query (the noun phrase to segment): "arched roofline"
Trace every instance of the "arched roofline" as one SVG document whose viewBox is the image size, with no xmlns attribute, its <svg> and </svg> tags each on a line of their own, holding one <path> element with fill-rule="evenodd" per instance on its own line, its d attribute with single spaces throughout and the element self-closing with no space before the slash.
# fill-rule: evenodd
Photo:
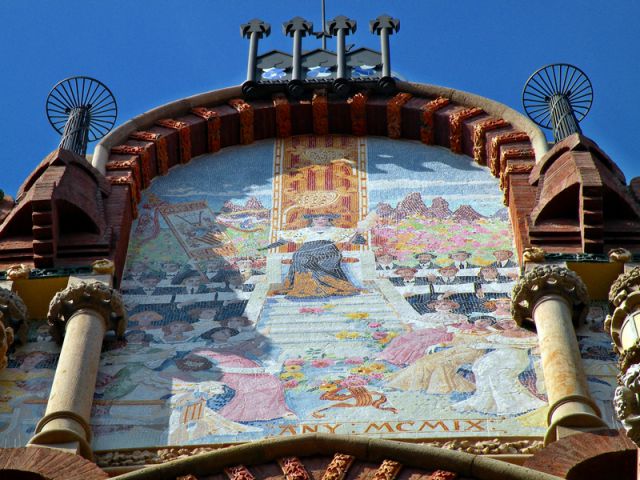
<svg viewBox="0 0 640 480">
<path fill-rule="evenodd" d="M 268 439 L 237 446 L 220 449 L 125 474 L 116 478 L 124 480 L 155 480 L 172 479 L 184 475 L 204 476 L 224 473 L 225 469 L 241 465 L 246 468 L 259 467 L 293 457 L 302 461 L 302 469 L 305 457 L 331 457 L 337 453 L 353 456 L 356 463 L 367 464 L 393 461 L 399 463 L 402 467 L 430 471 L 444 470 L 466 478 L 482 480 L 558 480 L 556 476 L 478 455 L 429 446 L 395 441 L 329 434 L 312 433 L 289 438 Z"/>
<path fill-rule="evenodd" d="M 152 109 L 128 120 L 105 136 L 95 147 L 91 162 L 93 166 L 104 174 L 111 147 L 124 143 L 132 132 L 144 128 L 160 119 L 173 117 L 185 114 L 195 107 L 217 105 L 242 96 L 241 85 L 198 94 L 170 102 Z M 435 85 L 407 82 L 397 82 L 398 90 L 418 96 L 447 98 L 456 104 L 466 107 L 476 107 L 480 108 L 493 117 L 501 118 L 510 123 L 518 130 L 524 132 L 529 136 L 537 162 L 548 152 L 548 143 L 544 134 L 537 125 L 524 115 L 501 103 L 478 95 L 460 90 Z"/>
</svg>

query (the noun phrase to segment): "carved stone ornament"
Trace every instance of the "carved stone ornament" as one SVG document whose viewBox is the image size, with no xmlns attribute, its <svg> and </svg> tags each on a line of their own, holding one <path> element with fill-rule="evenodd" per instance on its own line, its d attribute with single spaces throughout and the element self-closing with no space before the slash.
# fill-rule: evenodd
<svg viewBox="0 0 640 480">
<path fill-rule="evenodd" d="M 573 319 L 576 324 L 586 316 L 589 300 L 586 286 L 576 273 L 566 268 L 554 265 L 538 266 L 520 278 L 513 290 L 512 295 L 511 313 L 515 321 L 521 326 L 526 323 L 533 324 L 532 314 L 537 301 L 547 295 L 559 295 L 566 299 L 572 307 Z"/>
<path fill-rule="evenodd" d="M 622 303 L 632 292 L 640 290 L 640 268 L 634 268 L 628 272 L 621 274 L 611 286 L 609 292 L 609 301 L 616 307 L 620 306 Z"/>
<path fill-rule="evenodd" d="M 637 315 L 640 310 L 640 291 L 637 286 L 629 285 L 629 290 L 618 289 L 617 294 L 613 295 L 614 301 L 611 302 L 616 306 L 612 314 L 607 316 L 604 323 L 605 331 L 611 335 L 616 353 L 627 354 L 629 349 L 634 346 L 629 345 L 630 337 L 625 335 L 625 341 L 628 345 L 623 345 L 623 339 L 622 330 L 625 325 L 630 325 L 634 323 L 629 317 Z M 615 285 L 610 289 L 610 299 L 612 296 L 612 292 Z M 633 342 L 639 340 L 631 338 Z M 631 323 L 626 322 L 628 318 Z"/>
<path fill-rule="evenodd" d="M 524 249 L 523 254 L 523 259 L 524 263 L 542 263 L 545 259 L 545 252 L 543 248 L 537 247 L 530 247 Z"/>
<path fill-rule="evenodd" d="M 14 335 L 13 330 L 10 326 L 5 326 L 2 320 L 3 316 L 0 312 L 0 370 L 4 369 L 8 363 L 7 353 L 14 340 Z"/>
<path fill-rule="evenodd" d="M 106 320 L 108 329 L 114 329 L 118 336 L 124 335 L 127 322 L 127 313 L 122 298 L 118 292 L 100 282 L 80 282 L 69 286 L 56 294 L 50 302 L 47 320 L 58 340 L 62 339 L 64 325 L 74 313 L 81 309 L 88 309 L 96 311 Z"/>
<path fill-rule="evenodd" d="M 15 293 L 7 289 L 0 288 L 0 312 L 3 316 L 0 320 L 5 327 L 10 327 L 17 338 L 21 343 L 25 343 L 28 329 L 28 313 L 26 305 L 20 297 Z"/>
<path fill-rule="evenodd" d="M 12 280 L 25 279 L 29 278 L 30 268 L 23 264 L 13 265 L 7 269 L 6 274 L 7 279 Z"/>
<path fill-rule="evenodd" d="M 616 388 L 614 399 L 614 408 L 626 431 L 629 438 L 637 444 L 640 442 L 640 365 L 636 364 L 631 366 L 621 378 L 621 385 Z"/>
<path fill-rule="evenodd" d="M 115 267 L 114 263 L 110 260 L 106 259 L 100 259 L 102 260 L 97 260 L 93 262 L 91 266 L 93 272 L 97 274 L 102 274 L 111 275 L 115 272 Z"/>
<path fill-rule="evenodd" d="M 627 263 L 631 261 L 633 257 L 632 253 L 628 250 L 623 248 L 613 248 L 608 253 L 609 260 L 612 262 L 621 263 Z"/>
<path fill-rule="evenodd" d="M 155 465 L 190 457 L 222 448 L 218 446 L 198 446 L 182 445 L 184 446 L 141 450 L 142 449 L 102 452 L 95 453 L 96 463 L 101 467 L 114 467 L 146 465 Z M 432 441 L 419 443 L 429 446 L 458 451 L 479 455 L 506 455 L 523 454 L 528 455 L 536 453 L 543 449 L 543 441 L 533 439 L 511 440 L 495 438 L 478 440 L 474 439 L 461 439 Z"/>
</svg>

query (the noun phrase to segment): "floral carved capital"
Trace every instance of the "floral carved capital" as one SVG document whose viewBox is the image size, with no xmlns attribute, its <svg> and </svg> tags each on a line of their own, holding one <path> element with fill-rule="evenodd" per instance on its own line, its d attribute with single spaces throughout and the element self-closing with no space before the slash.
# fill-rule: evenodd
<svg viewBox="0 0 640 480">
<path fill-rule="evenodd" d="M 122 298 L 118 292 L 103 283 L 95 282 L 81 282 L 71 285 L 55 294 L 50 303 L 47 317 L 49 325 L 53 327 L 53 332 L 59 341 L 61 339 L 65 324 L 74 313 L 82 309 L 88 309 L 96 311 L 105 320 L 108 329 L 114 329 L 118 336 L 124 335 L 128 317 Z"/>
<path fill-rule="evenodd" d="M 614 399 L 614 406 L 617 416 L 621 421 L 630 439 L 639 445 L 640 440 L 640 364 L 633 364 L 620 379 L 621 385 L 616 388 Z"/>
<path fill-rule="evenodd" d="M 574 272 L 566 268 L 555 265 L 545 265 L 536 267 L 520 278 L 513 289 L 511 310 L 514 320 L 520 325 L 533 324 L 533 310 L 537 303 L 542 297 L 550 295 L 559 295 L 566 299 L 572 307 L 574 323 L 578 322 L 586 316 L 589 299 L 586 286 L 579 276 Z"/>
</svg>

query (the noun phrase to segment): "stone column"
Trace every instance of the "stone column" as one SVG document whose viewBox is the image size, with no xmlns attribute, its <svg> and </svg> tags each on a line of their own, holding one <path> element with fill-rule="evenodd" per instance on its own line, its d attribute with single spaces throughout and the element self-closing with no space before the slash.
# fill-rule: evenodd
<svg viewBox="0 0 640 480">
<path fill-rule="evenodd" d="M 605 329 L 611 336 L 613 340 L 614 350 L 620 355 L 619 366 L 621 372 L 618 378 L 619 385 L 616 390 L 614 400 L 614 405 L 617 415 L 621 421 L 630 439 L 640 446 L 640 336 L 639 332 L 640 324 L 640 268 L 636 267 L 628 272 L 621 274 L 611 287 L 609 293 L 609 299 L 614 308 L 614 312 L 605 319 Z"/>
<path fill-rule="evenodd" d="M 8 289 L 0 287 L 0 371 L 6 367 L 8 362 L 7 353 L 13 342 L 16 336 L 24 343 L 26 339 L 28 314 L 26 306 L 19 295 Z"/>
<path fill-rule="evenodd" d="M 552 442 L 563 436 L 588 428 L 608 427 L 601 417 L 600 411 L 590 396 L 580 354 L 574 327 L 586 314 L 588 306 L 588 298 L 586 286 L 575 272 L 559 266 L 546 265 L 536 267 L 519 279 L 513 291 L 512 310 L 514 320 L 521 326 L 534 328 L 538 335 L 544 377 L 549 403 L 549 410 L 547 419 L 548 429 L 545 438 L 545 444 Z"/>
<path fill-rule="evenodd" d="M 102 341 L 107 330 L 114 329 L 118 335 L 123 335 L 126 325 L 126 312 L 120 295 L 106 284 L 98 281 L 84 281 L 75 279 L 66 289 L 57 293 L 50 303 L 48 321 L 55 336 L 60 340 L 64 338 L 45 414 L 36 427 L 36 435 L 31 439 L 30 444 L 49 446 L 71 450 L 87 458 L 91 458 L 91 432 L 89 421 L 100 357 Z"/>
</svg>

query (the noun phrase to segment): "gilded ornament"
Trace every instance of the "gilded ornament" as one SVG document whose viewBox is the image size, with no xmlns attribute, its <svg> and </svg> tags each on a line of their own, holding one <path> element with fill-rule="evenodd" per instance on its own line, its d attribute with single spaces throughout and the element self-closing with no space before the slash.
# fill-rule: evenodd
<svg viewBox="0 0 640 480">
<path fill-rule="evenodd" d="M 323 475 L 322 480 L 342 480 L 345 478 L 348 471 L 355 459 L 355 456 L 340 453 L 336 453 L 333 458 L 331 462 L 325 471 Z"/>
<path fill-rule="evenodd" d="M 8 268 L 6 272 L 6 277 L 10 280 L 26 279 L 29 278 L 30 268 L 23 264 L 13 265 Z"/>
<path fill-rule="evenodd" d="M 529 247 L 524 249 L 523 254 L 523 259 L 524 263 L 542 263 L 545 259 L 545 252 L 543 248 L 537 247 Z"/>
<path fill-rule="evenodd" d="M 310 480 L 310 477 L 304 466 L 300 460 L 296 457 L 285 457 L 277 460 L 281 468 L 286 480 Z"/>
<path fill-rule="evenodd" d="M 108 274 L 110 275 L 114 273 L 115 269 L 115 265 L 111 260 L 107 259 L 100 259 L 102 260 L 97 260 L 92 263 L 92 271 L 97 274 Z"/>
<path fill-rule="evenodd" d="M 387 459 L 384 460 L 375 473 L 372 480 L 394 480 L 402 468 L 402 464 L 396 461 Z"/>
<path fill-rule="evenodd" d="M 612 262 L 621 263 L 627 263 L 631 261 L 633 256 L 629 250 L 622 248 L 613 248 L 608 253 L 609 260 Z"/>
</svg>

